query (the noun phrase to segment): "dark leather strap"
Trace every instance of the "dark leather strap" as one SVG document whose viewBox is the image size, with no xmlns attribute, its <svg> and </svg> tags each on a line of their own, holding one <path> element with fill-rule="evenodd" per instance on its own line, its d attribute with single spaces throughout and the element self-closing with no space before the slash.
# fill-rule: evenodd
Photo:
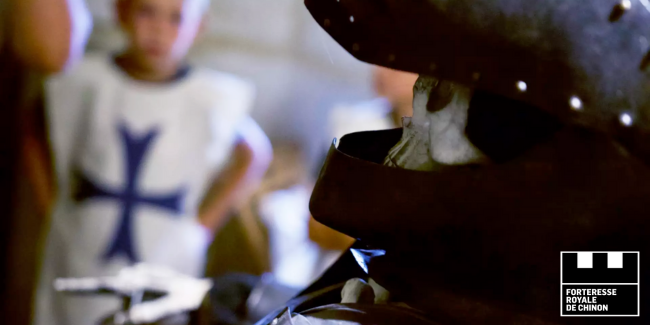
<svg viewBox="0 0 650 325">
<path fill-rule="evenodd" d="M 322 319 L 355 322 L 363 325 L 368 324 L 395 325 L 401 325 L 405 324 L 414 325 L 441 325 L 428 319 L 422 314 L 413 309 L 399 306 L 384 304 L 331 304 L 304 311 L 300 314 L 304 316 L 309 316 Z"/>
</svg>

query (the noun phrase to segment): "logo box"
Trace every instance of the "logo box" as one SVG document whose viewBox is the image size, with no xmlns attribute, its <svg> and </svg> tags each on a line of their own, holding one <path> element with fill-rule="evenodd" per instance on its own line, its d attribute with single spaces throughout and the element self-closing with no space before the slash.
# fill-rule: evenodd
<svg viewBox="0 0 650 325">
<path fill-rule="evenodd" d="M 594 252 L 572 251 L 574 252 L 561 252 L 560 256 L 561 274 L 561 292 L 560 296 L 561 302 L 561 316 L 566 317 L 640 317 L 640 255 L 639 251 L 608 252 L 604 251 Z"/>
</svg>

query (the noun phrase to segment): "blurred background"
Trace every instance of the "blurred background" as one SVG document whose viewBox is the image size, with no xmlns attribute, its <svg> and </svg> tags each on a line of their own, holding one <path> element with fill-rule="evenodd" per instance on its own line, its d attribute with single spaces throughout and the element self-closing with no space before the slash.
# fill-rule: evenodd
<svg viewBox="0 0 650 325">
<path fill-rule="evenodd" d="M 392 75 L 388 70 L 378 74 L 374 67 L 355 59 L 330 38 L 312 18 L 301 0 L 212 0 L 207 31 L 196 42 L 188 58 L 192 63 L 236 75 L 255 85 L 257 92 L 252 116 L 271 140 L 274 152 L 274 159 L 262 183 L 252 196 L 242 204 L 217 234 L 209 254 L 206 276 L 218 280 L 210 297 L 213 303 L 202 319 L 202 324 L 234 324 L 249 316 L 255 318 L 282 304 L 316 279 L 354 240 L 314 222 L 310 216 L 308 208 L 310 194 L 326 153 L 334 138 L 350 132 L 399 126 L 398 120 L 389 113 L 401 105 L 399 115 L 409 115 L 411 89 L 416 77 Z M 44 235 L 48 216 L 36 209 L 33 194 L 37 185 L 20 182 L 15 199 L 19 213 L 12 217 L 5 241 L 9 247 L 5 265 L 2 292 L 7 324 L 28 324 Z M 124 38 L 115 21 L 114 0 L 86 0 L 94 18 L 94 27 L 86 52 L 117 52 L 124 45 Z M 400 93 L 390 94 L 401 98 L 399 104 L 379 98 L 379 94 L 388 94 L 390 89 L 397 89 Z M 242 308 L 256 309 L 259 315 L 243 315 Z M 27 167 L 22 166 L 17 173 L 24 174 Z"/>
<path fill-rule="evenodd" d="M 316 168 L 323 151 L 327 149 L 330 141 L 326 121 L 330 110 L 338 104 L 362 101 L 373 97 L 371 66 L 355 59 L 343 49 L 314 21 L 301 0 L 278 0 L 270 1 L 248 0 L 212 0 L 207 32 L 197 40 L 190 55 L 190 60 L 203 66 L 235 74 L 254 83 L 257 89 L 257 98 L 252 115 L 275 144 L 289 142 L 297 144 L 303 152 L 309 168 Z M 115 26 L 113 0 L 86 0 L 95 18 L 95 25 L 88 47 L 88 51 L 114 51 L 120 49 L 123 40 L 119 29 Z"/>
</svg>

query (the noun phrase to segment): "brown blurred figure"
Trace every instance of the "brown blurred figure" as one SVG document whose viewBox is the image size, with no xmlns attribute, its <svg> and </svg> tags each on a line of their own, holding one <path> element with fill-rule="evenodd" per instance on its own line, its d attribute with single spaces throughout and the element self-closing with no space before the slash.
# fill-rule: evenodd
<svg viewBox="0 0 650 325">
<path fill-rule="evenodd" d="M 333 110 L 331 125 L 334 137 L 339 138 L 346 134 L 363 131 L 402 127 L 401 118 L 407 116 L 412 116 L 413 87 L 418 77 L 417 74 L 394 70 L 377 66 L 373 69 L 373 85 L 375 92 L 384 100 L 375 100 L 350 107 L 339 107 Z M 315 219 L 310 218 L 309 226 L 311 240 L 320 245 L 325 250 L 346 250 L 355 240 L 319 223 Z"/>
<path fill-rule="evenodd" d="M 90 16 L 82 0 L 2 0 L 0 4 L 0 303 L 4 324 L 25 324 L 29 322 L 31 296 L 36 276 L 36 262 L 40 247 L 38 242 L 44 223 L 49 202 L 42 202 L 36 199 L 52 189 L 48 182 L 49 176 L 35 174 L 29 160 L 23 154 L 45 140 L 43 108 L 41 104 L 42 81 L 45 76 L 61 71 L 67 65 L 72 65 L 82 52 L 91 26 Z M 47 163 L 47 156 L 39 160 Z"/>
</svg>

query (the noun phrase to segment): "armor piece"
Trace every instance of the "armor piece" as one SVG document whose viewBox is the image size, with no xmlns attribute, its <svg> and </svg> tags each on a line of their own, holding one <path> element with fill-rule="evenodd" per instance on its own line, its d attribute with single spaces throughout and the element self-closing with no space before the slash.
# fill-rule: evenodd
<svg viewBox="0 0 650 325">
<path fill-rule="evenodd" d="M 435 322 L 454 324 L 613 324 L 611 318 L 561 318 L 559 313 L 560 251 L 644 251 L 650 248 L 646 233 L 649 226 L 645 197 L 650 194 L 650 169 L 600 133 L 577 127 L 567 127 L 555 133 L 551 139 L 535 146 L 516 158 L 499 164 L 455 166 L 432 172 L 425 172 L 389 167 L 381 164 L 388 152 L 401 138 L 402 129 L 349 134 L 342 138 L 338 147 L 332 146 L 311 198 L 310 209 L 316 220 L 360 240 L 366 245 L 383 249 L 386 253 L 372 258 L 367 265 L 368 276 L 387 289 L 396 300 L 426 313 Z M 641 279 L 648 274 L 646 254 L 641 254 Z M 644 318 L 625 318 L 624 324 L 643 324 Z M 646 305 L 641 303 L 641 316 L 647 313 Z M 641 301 L 649 289 L 641 287 Z"/>
<path fill-rule="evenodd" d="M 629 149 L 643 156 L 647 155 L 645 141 L 650 130 L 650 49 L 648 23 L 650 19 L 650 0 L 597 0 L 589 1 L 553 0 L 306 0 L 305 4 L 316 21 L 348 52 L 362 61 L 391 68 L 430 75 L 510 98 L 542 108 L 565 120 L 599 129 L 622 139 Z"/>
</svg>

